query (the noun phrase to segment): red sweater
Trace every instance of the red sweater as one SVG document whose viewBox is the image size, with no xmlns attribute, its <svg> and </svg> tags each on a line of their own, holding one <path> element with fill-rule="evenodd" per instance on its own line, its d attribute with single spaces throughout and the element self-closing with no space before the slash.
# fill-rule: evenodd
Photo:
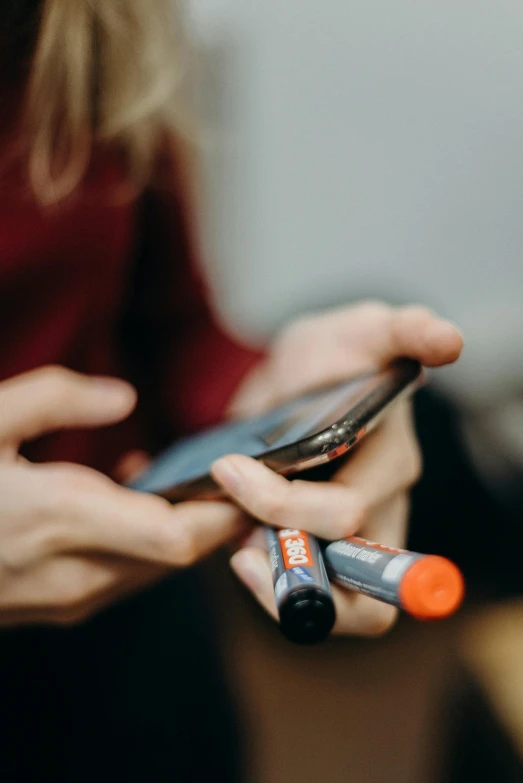
<svg viewBox="0 0 523 783">
<path fill-rule="evenodd" d="M 82 190 L 60 205 L 43 211 L 29 196 L 21 169 L 15 166 L 3 170 L 0 182 L 0 379 L 50 363 L 57 363 L 84 373 L 116 375 L 133 381 L 141 396 L 137 411 L 127 422 L 97 431 L 59 432 L 28 445 L 24 452 L 33 460 L 73 460 L 110 473 L 121 456 L 132 448 L 154 451 L 178 435 L 218 420 L 236 385 L 259 356 L 228 338 L 212 319 L 197 271 L 173 157 L 161 161 L 164 182 L 137 199 L 114 201 L 114 187 L 124 178 L 120 161 L 113 151 L 98 149 Z"/>
</svg>

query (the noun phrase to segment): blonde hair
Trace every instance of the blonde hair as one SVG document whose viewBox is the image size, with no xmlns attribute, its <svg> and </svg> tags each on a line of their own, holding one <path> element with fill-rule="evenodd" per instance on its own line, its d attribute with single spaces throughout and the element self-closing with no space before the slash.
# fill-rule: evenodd
<svg viewBox="0 0 523 783">
<path fill-rule="evenodd" d="M 187 51 L 181 0 L 44 0 L 29 82 L 25 110 L 25 124 L 30 183 L 39 200 L 45 203 L 57 201 L 72 193 L 82 180 L 87 170 L 95 142 L 116 145 L 124 154 L 131 181 L 141 189 L 148 181 L 161 140 L 169 128 L 181 129 L 181 80 L 186 67 Z"/>
</svg>

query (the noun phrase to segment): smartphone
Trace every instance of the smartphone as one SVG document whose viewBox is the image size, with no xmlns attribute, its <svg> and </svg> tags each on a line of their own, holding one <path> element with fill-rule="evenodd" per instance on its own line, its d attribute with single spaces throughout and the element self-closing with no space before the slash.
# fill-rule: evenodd
<svg viewBox="0 0 523 783">
<path fill-rule="evenodd" d="M 352 448 L 375 426 L 391 404 L 402 395 L 411 393 L 421 380 L 422 368 L 418 362 L 405 359 L 396 362 L 382 371 L 358 376 L 332 386 L 315 390 L 281 405 L 267 413 L 255 418 L 227 423 L 177 442 L 155 460 L 147 472 L 131 485 L 134 489 L 159 495 L 173 502 L 195 499 L 210 499 L 219 497 L 221 492 L 209 474 L 212 463 L 217 459 L 231 453 L 244 454 L 259 460 L 278 473 L 289 477 L 340 458 Z"/>
</svg>

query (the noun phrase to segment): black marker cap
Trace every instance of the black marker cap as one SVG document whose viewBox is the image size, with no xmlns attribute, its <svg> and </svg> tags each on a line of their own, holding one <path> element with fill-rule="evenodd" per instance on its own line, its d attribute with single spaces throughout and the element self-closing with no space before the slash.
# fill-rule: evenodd
<svg viewBox="0 0 523 783">
<path fill-rule="evenodd" d="M 314 644 L 324 641 L 328 636 L 335 622 L 335 610 L 332 598 L 328 593 L 316 587 L 303 587 L 291 592 L 281 605 L 279 610 L 281 630 L 290 641 L 300 644 Z"/>
</svg>

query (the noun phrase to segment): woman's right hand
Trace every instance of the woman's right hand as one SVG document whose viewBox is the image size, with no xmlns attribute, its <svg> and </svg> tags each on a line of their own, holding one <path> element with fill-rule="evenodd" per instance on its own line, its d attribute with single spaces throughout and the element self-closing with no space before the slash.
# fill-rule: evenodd
<svg viewBox="0 0 523 783">
<path fill-rule="evenodd" d="M 81 621 L 105 605 L 167 574 L 170 570 L 189 566 L 245 531 L 246 519 L 234 506 L 224 502 L 185 503 L 174 507 L 162 499 L 123 488 L 103 475 L 82 466 L 65 463 L 31 464 L 17 454 L 21 443 L 56 429 L 108 425 L 126 418 L 135 406 L 136 396 L 132 387 L 122 381 L 83 376 L 61 368 L 50 367 L 40 369 L 0 383 L 0 625 L 39 624 L 69 624 Z"/>
</svg>

